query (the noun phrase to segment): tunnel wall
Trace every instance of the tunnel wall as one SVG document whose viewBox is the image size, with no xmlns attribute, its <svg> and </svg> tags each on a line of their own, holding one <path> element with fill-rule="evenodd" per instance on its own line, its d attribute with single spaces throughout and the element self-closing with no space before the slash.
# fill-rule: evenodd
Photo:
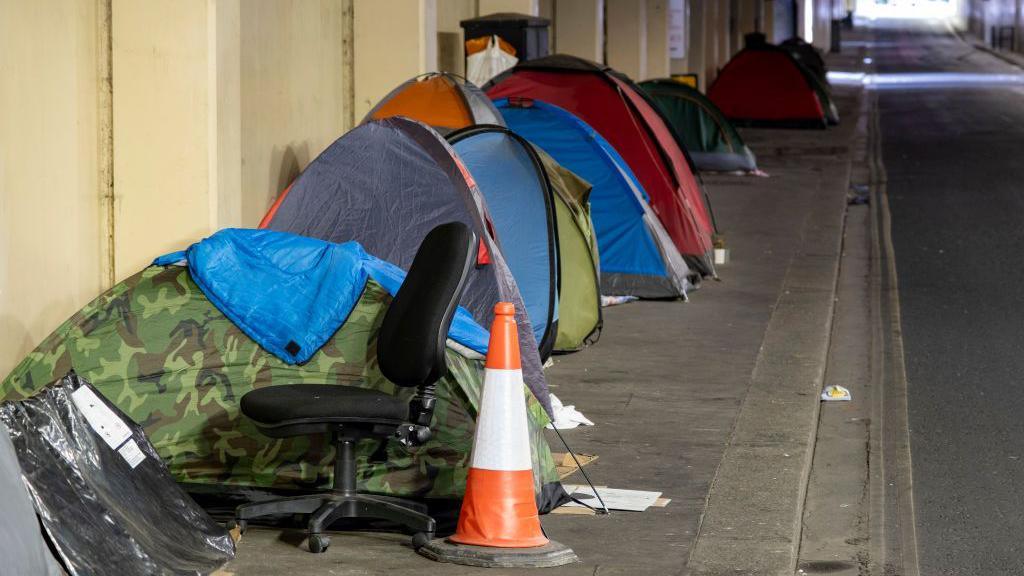
<svg viewBox="0 0 1024 576">
<path fill-rule="evenodd" d="M 756 28 L 772 30 L 773 0 L 145 0 L 0 0 L 0 129 L 0 377 L 64 319 L 104 289 L 138 270 L 156 255 L 183 247 L 225 226 L 255 226 L 276 195 L 332 141 L 354 125 L 373 104 L 404 79 L 439 68 L 463 73 L 461 20 L 498 11 L 522 12 L 550 18 L 552 49 L 611 64 L 639 80 L 675 73 L 697 73 L 703 87 L 742 45 L 742 36 Z M 802 0 L 823 23 L 837 0 Z"/>
</svg>

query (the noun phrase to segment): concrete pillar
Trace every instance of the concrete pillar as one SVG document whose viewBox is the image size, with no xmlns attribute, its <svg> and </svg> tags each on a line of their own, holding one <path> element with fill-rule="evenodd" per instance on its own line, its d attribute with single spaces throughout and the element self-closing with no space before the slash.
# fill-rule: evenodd
<svg viewBox="0 0 1024 576">
<path fill-rule="evenodd" d="M 346 2 L 335 0 L 242 0 L 241 5 L 241 144 L 241 225 L 248 227 L 256 226 L 277 195 L 290 184 L 302 169 L 350 126 L 351 103 L 348 98 L 351 64 L 345 60 L 346 37 L 351 34 L 346 28 Z"/>
<path fill-rule="evenodd" d="M 601 63 L 604 63 L 604 32 L 605 4 L 604 0 L 558 0 L 554 6 L 555 34 L 553 46 L 557 52 L 573 55 Z"/>
<path fill-rule="evenodd" d="M 647 75 L 651 78 L 658 78 L 670 76 L 670 60 L 668 40 L 669 36 L 669 0 L 646 0 L 647 68 Z"/>
<path fill-rule="evenodd" d="M 757 31 L 759 26 L 763 26 L 763 16 L 761 12 L 762 0 L 740 0 L 738 4 L 738 11 L 735 16 L 736 22 L 736 33 L 733 39 L 733 45 L 732 52 L 735 53 L 743 48 L 745 35 Z"/>
<path fill-rule="evenodd" d="M 255 226 L 277 196 L 311 160 L 344 131 L 352 111 L 351 99 L 346 96 L 350 73 L 345 63 L 345 1 L 329 0 L 158 0 L 142 4 L 129 0 L 114 0 L 112 7 L 114 211 L 115 268 L 119 279 L 133 273 L 156 255 L 182 247 L 218 229 L 235 226 Z"/>
<path fill-rule="evenodd" d="M 207 157 L 207 178 L 209 211 L 208 218 L 210 231 L 215 231 L 222 228 L 242 226 L 242 184 L 241 133 L 242 129 L 241 80 L 241 11 L 240 0 L 216 0 L 207 4 L 207 16 L 209 20 L 207 79 L 210 91 L 207 98 L 209 151 Z"/>
<path fill-rule="evenodd" d="M 703 74 L 705 78 L 706 86 L 710 86 L 717 75 L 721 42 L 720 37 L 724 34 L 719 24 L 720 20 L 719 14 L 722 10 L 720 2 L 709 0 L 700 0 L 704 5 L 703 20 L 700 25 L 704 28 L 704 67 Z"/>
<path fill-rule="evenodd" d="M 1022 22 L 1024 22 L 1024 0 L 1015 0 L 1013 10 L 1014 42 L 1013 50 L 1020 52 L 1024 47 L 1024 42 L 1021 37 L 1022 26 Z"/>
<path fill-rule="evenodd" d="M 240 66 L 238 41 L 239 3 L 235 1 L 163 0 L 141 3 L 125 0 L 115 0 L 112 7 L 113 117 L 116 271 L 119 279 L 131 275 L 160 253 L 179 249 L 224 225 L 240 225 L 238 210 L 240 188 L 238 79 Z"/>
<path fill-rule="evenodd" d="M 731 40 L 732 36 L 731 32 L 732 0 L 722 0 L 717 2 L 718 6 L 717 19 L 714 25 L 718 33 L 718 42 L 715 65 L 717 70 L 724 66 L 731 56 Z"/>
<path fill-rule="evenodd" d="M 103 220 L 105 187 L 98 176 L 101 79 L 97 73 L 99 61 L 109 55 L 99 37 L 107 13 L 98 2 L 63 0 L 47 2 L 0 1 L 0 70 L 4 70 L 4 81 L 0 82 L 0 242 L 0 374 L 6 375 L 21 358 L 64 320 L 109 285 L 105 268 L 106 229 Z"/>
<path fill-rule="evenodd" d="M 808 42 L 816 44 L 814 36 L 815 28 L 814 24 L 815 0 L 797 0 L 797 35 Z"/>
<path fill-rule="evenodd" d="M 482 16 L 494 13 L 517 13 L 535 16 L 539 15 L 539 0 L 479 0 L 478 14 Z M 449 0 L 442 0 L 443 3 Z"/>
<path fill-rule="evenodd" d="M 607 30 L 606 55 L 608 65 L 638 81 L 647 78 L 647 31 L 646 1 L 626 0 L 606 0 L 606 16 L 608 24 Z"/>
<path fill-rule="evenodd" d="M 689 36 L 687 55 L 687 72 L 697 74 L 699 88 L 705 90 L 710 84 L 707 79 L 707 68 L 706 63 L 708 42 L 706 37 L 707 33 L 704 27 L 707 10 L 703 0 L 689 0 L 689 13 L 686 25 Z"/>
<path fill-rule="evenodd" d="M 437 66 L 437 39 L 436 0 L 354 0 L 354 59 L 355 116 L 358 121 L 383 97 L 398 84 L 416 75 L 435 70 Z"/>
<path fill-rule="evenodd" d="M 465 62 L 464 33 L 459 22 L 478 16 L 476 0 L 443 0 L 437 4 L 437 18 L 438 70 L 451 72 L 465 76 Z"/>
<path fill-rule="evenodd" d="M 762 27 L 761 31 L 765 34 L 767 41 L 771 43 L 778 43 L 775 33 L 776 23 L 776 13 L 775 0 L 763 0 L 763 13 Z M 782 1 L 789 1 L 787 0 L 779 0 Z"/>
<path fill-rule="evenodd" d="M 827 52 L 831 49 L 832 0 L 812 0 L 813 12 L 813 21 L 812 25 L 814 30 L 813 35 L 814 37 L 813 44 L 817 47 Z"/>
</svg>

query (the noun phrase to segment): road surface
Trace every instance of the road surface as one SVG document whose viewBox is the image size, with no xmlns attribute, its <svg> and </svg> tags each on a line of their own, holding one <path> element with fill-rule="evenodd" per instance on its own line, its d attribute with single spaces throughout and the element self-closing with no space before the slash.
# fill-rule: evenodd
<svg viewBox="0 0 1024 576">
<path fill-rule="evenodd" d="M 1024 254 L 1024 88 L 1022 70 L 965 44 L 936 22 L 875 22 L 875 39 L 869 51 L 876 65 L 884 161 L 887 172 L 906 361 L 918 550 L 921 575 L 1024 574 Z"/>
</svg>

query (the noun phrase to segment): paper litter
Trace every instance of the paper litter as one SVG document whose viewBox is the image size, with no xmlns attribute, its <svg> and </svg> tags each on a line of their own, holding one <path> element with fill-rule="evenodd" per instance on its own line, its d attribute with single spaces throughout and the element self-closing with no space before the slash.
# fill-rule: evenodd
<svg viewBox="0 0 1024 576">
<path fill-rule="evenodd" d="M 554 417 L 551 423 L 546 426 L 549 429 L 557 429 L 562 430 L 575 428 L 581 425 L 592 426 L 595 424 L 576 409 L 573 405 L 564 405 L 556 395 L 550 393 L 550 399 Z"/>
<path fill-rule="evenodd" d="M 658 505 L 661 492 L 609 488 L 603 487 L 596 487 L 604 503 L 610 510 L 635 511 L 640 512 L 644 511 L 649 507 Z M 587 485 L 562 485 L 571 497 L 588 505 L 593 508 L 601 508 L 601 504 L 596 495 L 594 489 Z M 583 504 L 571 501 L 564 507 L 578 507 L 587 508 Z"/>
<path fill-rule="evenodd" d="M 852 396 L 849 390 L 842 386 L 836 385 L 828 385 L 823 391 L 820 398 L 824 401 L 848 401 L 852 400 Z"/>
</svg>

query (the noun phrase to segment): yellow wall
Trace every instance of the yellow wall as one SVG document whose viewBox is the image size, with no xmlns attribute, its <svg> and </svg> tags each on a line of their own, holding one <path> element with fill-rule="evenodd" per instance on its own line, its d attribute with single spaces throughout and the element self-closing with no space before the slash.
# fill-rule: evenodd
<svg viewBox="0 0 1024 576">
<path fill-rule="evenodd" d="M 95 3 L 76 0 L 19 1 L 5 0 L 0 1 L 0 122 L 0 328 L 0 376 L 4 374 L 60 322 L 99 293 L 103 284 L 103 245 L 97 151 L 98 145 L 97 12 Z"/>
<path fill-rule="evenodd" d="M 210 233 L 209 160 L 209 129 L 208 73 L 209 59 L 207 7 L 206 0 L 114 0 L 113 5 L 112 39 L 113 67 L 114 188 L 116 197 L 115 236 L 117 278 L 121 279 L 139 270 L 156 255 L 180 248 Z"/>
<path fill-rule="evenodd" d="M 577 56 L 598 62 L 604 62 L 604 40 L 605 0 L 556 0 L 554 5 L 555 19 L 554 27 L 556 32 L 552 42 L 558 52 Z"/>
<path fill-rule="evenodd" d="M 537 16 L 539 12 L 539 0 L 478 0 L 479 11 L 479 15 L 486 15 L 494 13 L 504 13 L 508 12 L 525 14 Z"/>
<path fill-rule="evenodd" d="M 436 69 L 445 41 L 444 66 L 460 72 L 462 61 L 460 20 L 496 10 L 540 11 L 556 20 L 551 41 L 557 50 L 600 61 L 605 53 L 604 24 L 608 11 L 609 53 L 636 77 L 661 73 L 664 66 L 662 0 L 513 0 L 131 0 L 0 0 L 0 191 L 0 377 L 50 330 L 115 280 L 135 273 L 157 255 L 183 247 L 224 226 L 254 226 L 280 190 L 325 147 L 356 122 L 387 92 L 410 77 Z M 691 17 L 686 62 L 672 62 L 700 73 L 704 87 L 730 56 L 730 0 L 688 0 Z M 815 0 L 823 33 L 833 0 Z M 749 31 L 750 16 L 743 13 L 736 35 Z M 739 0 L 744 10 L 757 0 Z"/>
<path fill-rule="evenodd" d="M 646 0 L 646 55 L 647 77 L 652 78 L 668 77 L 670 73 L 670 64 L 668 40 L 669 36 L 669 0 Z"/>
<path fill-rule="evenodd" d="M 646 2 L 631 0 L 605 0 L 607 28 L 606 52 L 607 64 L 635 80 L 639 81 L 647 78 L 647 28 Z"/>
<path fill-rule="evenodd" d="M 255 226 L 277 196 L 309 162 L 347 129 L 344 79 L 342 2 L 327 0 L 245 0 L 241 7 L 241 225 L 248 227 Z"/>
<path fill-rule="evenodd" d="M 354 71 L 355 101 L 355 113 L 357 121 L 363 118 L 377 102 L 400 83 L 416 75 L 435 70 L 437 66 L 437 48 L 436 43 L 437 25 L 435 0 L 355 0 L 354 35 L 354 50 L 356 57 Z"/>
<path fill-rule="evenodd" d="M 465 60 L 463 44 L 464 40 L 464 34 L 459 22 L 478 16 L 477 9 L 477 0 L 442 0 L 437 6 L 438 69 L 463 75 L 465 71 Z"/>
</svg>

